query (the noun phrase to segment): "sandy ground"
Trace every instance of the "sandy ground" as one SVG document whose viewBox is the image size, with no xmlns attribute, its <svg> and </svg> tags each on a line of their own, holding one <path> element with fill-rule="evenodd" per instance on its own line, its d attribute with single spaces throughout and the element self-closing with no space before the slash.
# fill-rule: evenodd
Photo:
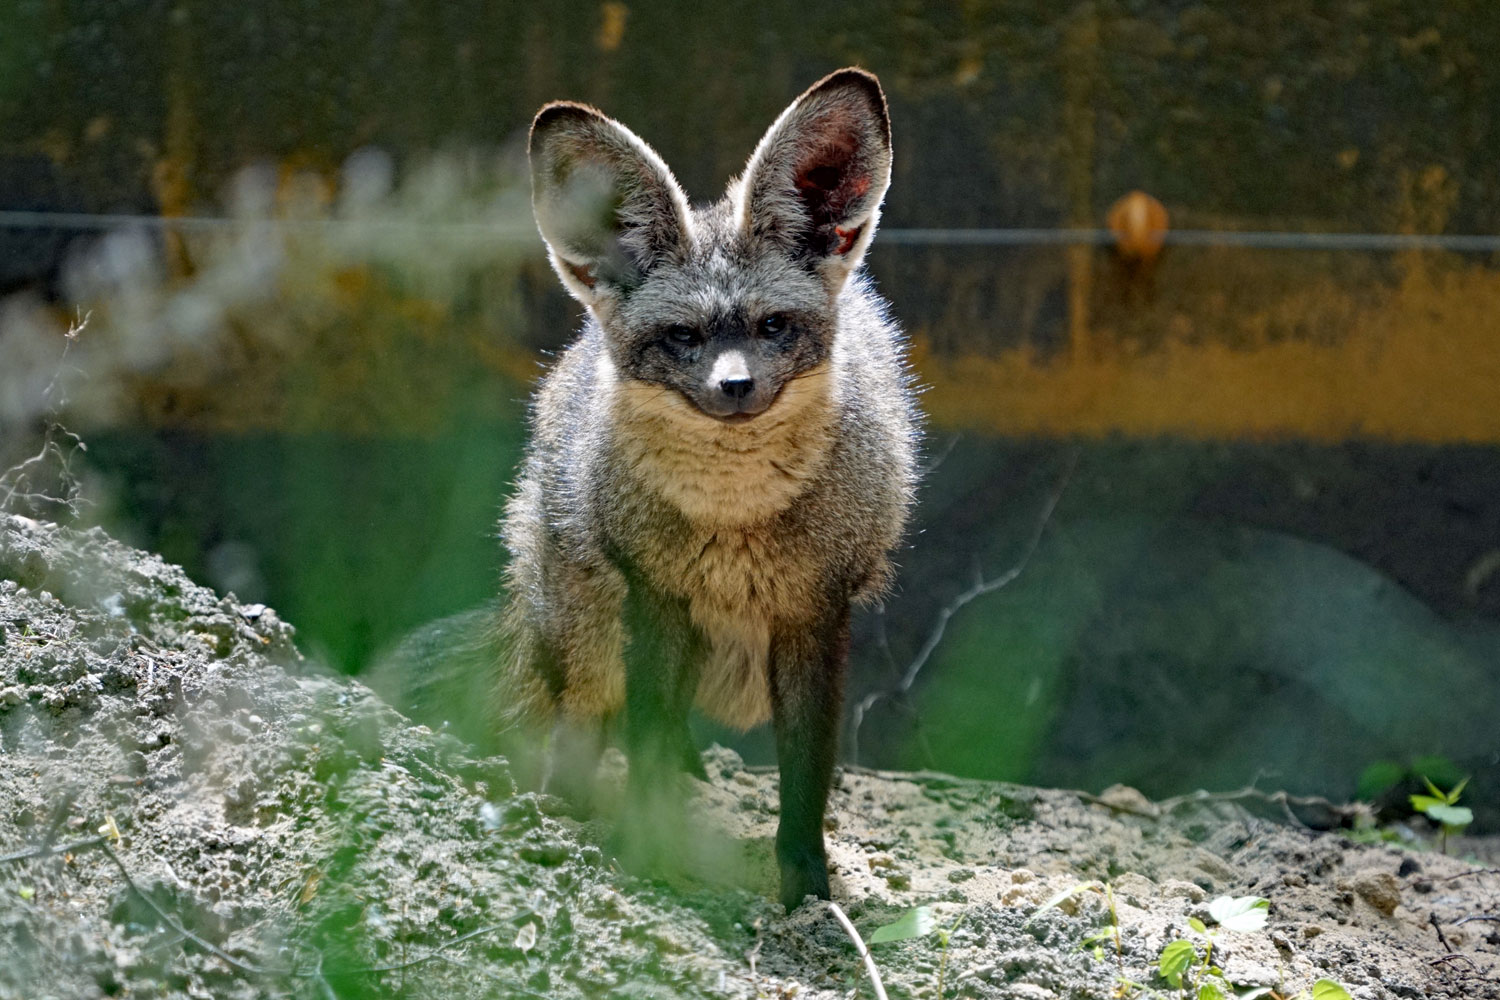
<svg viewBox="0 0 1500 1000">
<path fill-rule="evenodd" d="M 788 917 L 773 900 L 776 778 L 717 748 L 706 753 L 710 784 L 692 783 L 682 821 L 663 822 L 675 867 L 647 876 L 622 872 L 609 855 L 609 819 L 573 820 L 560 800 L 515 792 L 505 760 L 477 758 L 455 738 L 410 724 L 358 682 L 320 674 L 301 660 L 290 628 L 269 608 L 242 605 L 191 583 L 178 568 L 94 534 L 0 517 L 0 998 L 177 997 L 844 997 L 873 995 L 855 947 L 825 905 L 806 905 Z M 1323 976 L 1341 981 L 1355 998 L 1500 998 L 1500 852 L 1483 840 L 1458 841 L 1444 854 L 1360 843 L 1275 820 L 1257 802 L 1182 802 L 1164 811 L 1126 788 L 1095 796 L 917 774 L 844 771 L 828 820 L 835 896 L 864 936 L 921 904 L 953 931 L 872 947 L 890 996 L 935 997 L 949 997 L 1030 999 L 1184 995 L 1154 974 L 1163 945 L 1185 935 L 1219 894 L 1268 897 L 1270 918 L 1264 930 L 1216 933 L 1213 960 L 1242 994 L 1263 986 L 1289 997 Z M 1044 901 L 1080 883 L 1108 884 L 1115 903 L 1113 919 L 1103 891 L 1085 890 L 1046 910 Z M 611 756 L 604 781 L 617 789 L 624 762 Z"/>
</svg>

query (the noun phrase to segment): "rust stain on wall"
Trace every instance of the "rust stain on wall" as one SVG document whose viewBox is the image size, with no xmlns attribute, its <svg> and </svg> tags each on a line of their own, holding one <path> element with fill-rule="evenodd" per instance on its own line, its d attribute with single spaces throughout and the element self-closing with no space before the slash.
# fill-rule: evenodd
<svg viewBox="0 0 1500 1000">
<path fill-rule="evenodd" d="M 1305 439 L 1329 442 L 1353 437 L 1430 443 L 1500 442 L 1500 274 L 1481 265 L 1439 272 L 1413 264 L 1399 282 L 1358 313 L 1338 340 L 1290 339 L 1235 347 L 1207 337 L 1165 338 L 1149 350 L 1103 352 L 1093 356 L 1045 359 L 1026 347 L 988 356 L 939 356 L 925 349 L 919 330 L 915 364 L 930 389 L 922 401 L 936 425 L 988 430 L 1009 435 L 1168 435 L 1202 439 Z"/>
</svg>

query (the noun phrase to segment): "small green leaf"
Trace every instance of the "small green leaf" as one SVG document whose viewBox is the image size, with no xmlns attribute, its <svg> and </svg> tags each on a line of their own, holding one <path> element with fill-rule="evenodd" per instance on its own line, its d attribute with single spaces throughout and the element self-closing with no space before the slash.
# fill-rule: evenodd
<svg viewBox="0 0 1500 1000">
<path fill-rule="evenodd" d="M 1186 940 L 1179 939 L 1167 944 L 1159 957 L 1158 966 L 1161 976 L 1174 988 L 1180 988 L 1183 974 L 1198 959 L 1192 943 Z"/>
<path fill-rule="evenodd" d="M 35 895 L 35 891 L 33 887 L 29 886 L 25 886 L 18 888 L 17 892 L 21 899 L 29 901 L 33 899 Z"/>
<path fill-rule="evenodd" d="M 1201 934 L 1207 934 L 1207 927 L 1201 920 L 1195 917 L 1191 917 L 1188 922 L 1191 929 Z"/>
<path fill-rule="evenodd" d="M 1444 797 L 1447 803 L 1451 805 L 1457 802 L 1470 779 L 1467 775 L 1448 791 Z"/>
<path fill-rule="evenodd" d="M 1254 896 L 1238 897 L 1220 896 L 1209 903 L 1209 913 L 1213 920 L 1226 930 L 1239 931 L 1255 931 L 1264 927 L 1268 918 L 1269 899 Z"/>
<path fill-rule="evenodd" d="M 1327 979 L 1320 979 L 1312 985 L 1312 1000 L 1352 1000 L 1349 993 L 1337 982 Z"/>
<path fill-rule="evenodd" d="M 1099 882 L 1086 882 L 1074 886 L 1058 893 L 1046 900 L 1027 920 L 1027 925 L 1043 913 L 1057 906 L 1067 899 L 1086 891 L 1099 889 Z"/>
<path fill-rule="evenodd" d="M 1200 986 L 1197 995 L 1197 1000 L 1226 1000 L 1226 996 L 1222 989 L 1213 981 L 1207 981 Z"/>
<path fill-rule="evenodd" d="M 1448 805 L 1433 805 L 1424 811 L 1432 819 L 1451 827 L 1463 827 L 1473 823 L 1473 812 L 1467 807 Z"/>
<path fill-rule="evenodd" d="M 895 921 L 877 929 L 868 939 L 869 944 L 874 944 L 900 941 L 927 935 L 937 924 L 930 907 L 920 906 L 907 911 Z"/>
<path fill-rule="evenodd" d="M 1424 783 L 1433 796 L 1441 800 L 1443 799 L 1443 794 L 1431 780 L 1425 774 L 1421 776 Z"/>
<path fill-rule="evenodd" d="M 1409 797 L 1413 809 L 1422 813 L 1427 813 L 1431 808 L 1446 805 L 1442 798 L 1423 795 L 1413 794 Z"/>
</svg>

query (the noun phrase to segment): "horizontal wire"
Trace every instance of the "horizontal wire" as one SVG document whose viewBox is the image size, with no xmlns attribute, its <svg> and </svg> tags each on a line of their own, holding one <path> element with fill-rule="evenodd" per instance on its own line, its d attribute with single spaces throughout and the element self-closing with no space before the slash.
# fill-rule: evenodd
<svg viewBox="0 0 1500 1000">
<path fill-rule="evenodd" d="M 10 210 L 0 210 L 0 229 L 50 229 L 84 231 L 107 231 L 119 229 L 142 228 L 162 230 L 217 231 L 251 228 L 278 228 L 302 230 L 351 230 L 362 229 L 461 232 L 491 235 L 506 234 L 529 240 L 535 237 L 535 231 L 531 226 L 512 227 L 491 223 L 465 222 L 437 222 L 383 218 L 375 219 L 300 219 L 290 218 L 187 216 L 163 216 L 144 214 L 97 214 Z"/>
<path fill-rule="evenodd" d="M 481 222 L 435 222 L 383 219 L 280 219 L 132 214 L 98 214 L 11 210 L 0 210 L 0 229 L 43 229 L 85 231 L 107 231 L 125 228 L 145 228 L 161 230 L 214 231 L 252 227 L 271 227 L 299 230 L 367 230 L 420 232 L 466 232 L 530 243 L 537 238 L 529 226 L 508 227 Z M 1186 246 L 1216 246 L 1279 249 L 1392 251 L 1423 250 L 1482 253 L 1500 252 L 1500 234 L 1425 234 L 1214 230 L 1186 229 L 1165 231 L 1166 244 Z M 1110 245 L 1116 238 L 1111 230 L 1090 228 L 884 228 L 879 237 L 881 245 L 928 246 L 1035 246 Z"/>
<path fill-rule="evenodd" d="M 1263 248 L 1394 251 L 1409 249 L 1446 250 L 1460 252 L 1500 252 L 1500 235 L 1485 235 L 1254 231 L 1185 229 L 1165 231 L 1164 238 L 1167 244 L 1187 246 L 1229 246 Z M 878 237 L 883 244 L 1011 246 L 1042 245 L 1109 245 L 1115 241 L 1115 233 L 1106 229 L 1012 229 L 956 228 L 952 229 L 882 229 Z"/>
</svg>

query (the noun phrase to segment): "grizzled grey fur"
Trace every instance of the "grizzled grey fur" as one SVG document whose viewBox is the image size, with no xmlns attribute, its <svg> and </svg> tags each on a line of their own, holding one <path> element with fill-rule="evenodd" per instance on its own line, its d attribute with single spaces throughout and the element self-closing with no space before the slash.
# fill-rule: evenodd
<svg viewBox="0 0 1500 1000">
<path fill-rule="evenodd" d="M 494 644 L 502 661 L 490 703 L 495 725 L 533 733 L 553 727 L 551 785 L 585 795 L 606 726 L 620 725 L 631 766 L 621 851 L 649 855 L 650 835 L 670 813 L 675 771 L 702 772 L 686 730 L 692 706 L 733 727 L 774 723 L 782 781 L 777 854 L 786 906 L 830 894 L 822 830 L 840 723 L 851 605 L 883 593 L 914 493 L 917 417 L 900 334 L 860 269 L 889 180 L 892 148 L 885 100 L 874 75 L 847 68 L 814 85 L 779 116 L 721 202 L 694 209 L 659 156 L 624 126 L 581 104 L 551 103 L 538 114 L 529 137 L 535 214 L 559 278 L 588 311 L 584 330 L 543 380 L 535 398 L 530 449 L 501 529 L 511 556 Z"/>
</svg>

